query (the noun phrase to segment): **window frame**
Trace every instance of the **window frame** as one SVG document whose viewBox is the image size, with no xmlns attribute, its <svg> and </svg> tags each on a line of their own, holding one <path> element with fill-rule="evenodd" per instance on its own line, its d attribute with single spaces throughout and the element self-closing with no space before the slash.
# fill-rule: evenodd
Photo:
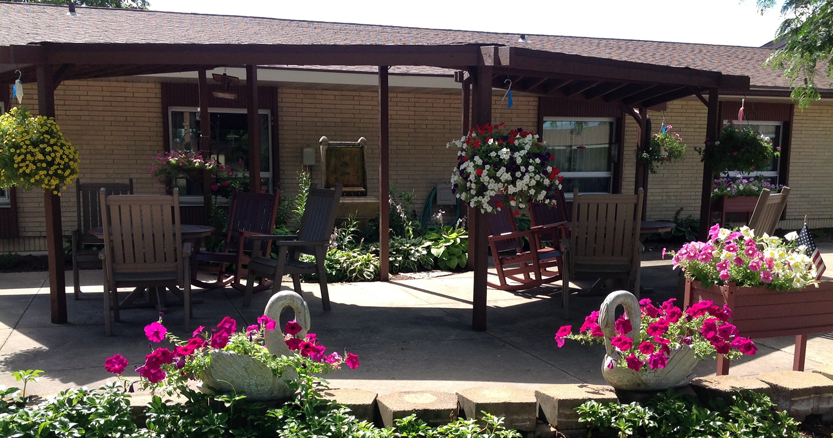
<svg viewBox="0 0 833 438">
<path fill-rule="evenodd" d="M 544 127 L 547 122 L 607 122 L 612 124 L 609 135 L 607 167 L 610 169 L 606 171 L 570 172 L 563 171 L 559 174 L 565 178 L 577 179 L 588 178 L 608 178 L 609 182 L 607 192 L 581 192 L 589 194 L 608 194 L 613 193 L 615 172 L 613 160 L 611 154 L 618 153 L 617 130 L 620 129 L 621 118 L 615 117 L 582 117 L 560 116 L 543 116 L 541 134 L 542 141 L 544 136 Z M 565 201 L 571 202 L 573 197 L 573 191 L 564 191 Z M 556 146 L 547 145 L 547 148 Z"/>
<path fill-rule="evenodd" d="M 259 175 L 260 179 L 267 179 L 267 189 L 271 194 L 273 185 L 272 177 L 273 173 L 273 161 L 271 157 L 272 151 L 273 132 L 272 127 L 272 110 L 268 108 L 264 109 L 258 109 L 258 116 L 263 115 L 267 115 L 268 142 L 270 155 L 267 160 L 269 167 L 268 171 L 261 171 Z M 195 112 L 199 118 L 200 109 L 189 106 L 174 106 L 172 105 L 168 107 L 168 124 L 169 128 L 167 133 L 168 143 L 170 150 L 174 150 L 174 141 L 173 134 L 174 130 L 172 116 L 173 112 Z M 245 108 L 208 107 L 209 118 L 213 114 L 217 113 L 238 114 L 247 114 L 248 110 Z M 182 205 L 195 206 L 203 205 L 204 200 L 203 195 L 180 195 L 180 202 Z M 261 164 L 263 161 L 263 157 L 261 157 Z"/>
</svg>

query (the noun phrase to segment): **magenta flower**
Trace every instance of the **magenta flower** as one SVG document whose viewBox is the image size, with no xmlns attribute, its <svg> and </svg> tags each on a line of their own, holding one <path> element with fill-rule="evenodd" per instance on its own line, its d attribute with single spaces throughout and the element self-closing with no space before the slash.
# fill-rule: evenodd
<svg viewBox="0 0 833 438">
<path fill-rule="evenodd" d="M 225 331 L 219 331 L 212 336 L 210 342 L 210 347 L 217 349 L 222 349 L 228 344 L 229 340 L 229 333 Z"/>
<path fill-rule="evenodd" d="M 334 352 L 325 358 L 325 362 L 329 364 L 337 364 L 341 362 L 342 360 L 341 356 L 336 352 Z"/>
<path fill-rule="evenodd" d="M 749 269 L 754 272 L 757 272 L 761 270 L 762 264 L 760 260 L 759 259 L 755 259 L 749 262 Z"/>
<path fill-rule="evenodd" d="M 148 339 L 152 342 L 158 343 L 165 339 L 165 335 L 168 330 L 159 322 L 153 322 L 144 328 L 145 333 Z"/>
<path fill-rule="evenodd" d="M 627 351 L 631 349 L 633 344 L 632 339 L 626 336 L 618 336 L 611 339 L 611 345 L 616 348 L 617 348 L 621 351 Z"/>
<path fill-rule="evenodd" d="M 728 270 L 721 270 L 719 274 L 719 278 L 724 281 L 728 280 L 732 277 L 731 276 Z"/>
<path fill-rule="evenodd" d="M 628 334 L 632 329 L 632 325 L 630 320 L 626 319 L 624 314 L 623 316 L 616 320 L 614 324 L 615 329 L 615 333 L 622 334 L 620 335 Z"/>
<path fill-rule="evenodd" d="M 255 325 L 251 325 L 246 328 L 246 332 L 250 334 L 257 332 L 260 330 L 260 325 L 253 324 Z"/>
<path fill-rule="evenodd" d="M 708 263 L 712 260 L 713 256 L 712 252 L 704 251 L 699 254 L 697 258 L 700 262 L 704 263 Z"/>
<path fill-rule="evenodd" d="M 348 353 L 345 362 L 350 369 L 355 369 L 359 367 L 359 360 L 357 355 L 352 353 Z"/>
<path fill-rule="evenodd" d="M 718 326 L 718 331 L 719 337 L 725 340 L 730 340 L 738 334 L 737 328 L 733 325 L 728 323 L 723 323 L 719 328 Z"/>
<path fill-rule="evenodd" d="M 200 326 L 192 333 L 192 337 L 196 337 L 204 331 L 205 327 L 204 326 Z"/>
<path fill-rule="evenodd" d="M 648 359 L 649 366 L 651 370 L 664 368 L 667 364 L 668 358 L 665 354 L 661 352 L 656 352 L 658 353 L 651 354 Z"/>
<path fill-rule="evenodd" d="M 732 341 L 731 346 L 737 349 L 745 355 L 753 355 L 757 352 L 757 348 L 754 343 L 754 342 L 747 338 L 737 337 Z"/>
<path fill-rule="evenodd" d="M 771 283 L 773 279 L 773 274 L 769 271 L 762 271 L 760 275 L 762 281 L 766 283 Z"/>
<path fill-rule="evenodd" d="M 642 368 L 643 364 L 643 362 L 637 357 L 633 354 L 632 354 L 626 358 L 627 367 L 632 370 L 637 371 L 638 371 Z"/>
<path fill-rule="evenodd" d="M 142 377 L 146 378 L 149 382 L 154 383 L 160 382 L 165 379 L 166 375 L 165 371 L 161 369 L 150 369 L 145 366 L 143 366 L 136 369 L 136 372 Z"/>
<path fill-rule="evenodd" d="M 124 357 L 119 354 L 117 354 L 105 360 L 105 370 L 118 375 L 122 373 L 128 364 L 128 361 Z"/>
<path fill-rule="evenodd" d="M 302 342 L 300 339 L 294 338 L 290 338 L 285 341 L 285 342 L 289 350 L 292 351 L 299 350 Z"/>
<path fill-rule="evenodd" d="M 571 335 L 571 327 L 572 326 L 569 325 L 560 327 L 556 334 L 554 339 L 556 340 L 559 348 L 563 347 L 565 343 L 565 337 Z"/>
<path fill-rule="evenodd" d="M 700 331 L 704 338 L 711 341 L 718 338 L 717 325 L 718 319 L 714 318 L 709 318 L 704 321 Z"/>
<path fill-rule="evenodd" d="M 710 241 L 715 239 L 718 237 L 720 228 L 720 224 L 715 224 L 709 229 L 708 238 Z"/>
<path fill-rule="evenodd" d="M 646 331 L 648 335 L 653 336 L 661 336 L 663 335 L 668 331 L 669 323 L 663 319 L 658 320 L 658 321 L 650 323 Z"/>
<path fill-rule="evenodd" d="M 643 354 L 649 355 L 655 351 L 655 346 L 651 342 L 645 341 L 646 342 L 642 342 L 638 347 L 638 350 Z"/>
<path fill-rule="evenodd" d="M 722 260 L 716 264 L 716 269 L 719 271 L 725 271 L 729 269 L 729 261 L 727 260 Z"/>
<path fill-rule="evenodd" d="M 676 307 L 671 307 L 673 308 L 668 309 L 666 313 L 665 319 L 670 323 L 676 323 L 682 315 L 682 310 Z"/>
<path fill-rule="evenodd" d="M 733 259 L 733 263 L 737 266 L 743 266 L 744 262 L 742 258 L 738 257 L 736 257 Z"/>
<path fill-rule="evenodd" d="M 236 321 L 230 317 L 226 316 L 217 326 L 221 332 L 225 332 L 227 335 L 227 337 L 236 331 Z"/>
<path fill-rule="evenodd" d="M 267 330 L 274 330 L 276 327 L 276 321 L 265 315 L 263 315 L 257 319 L 258 324 L 263 326 Z"/>
<path fill-rule="evenodd" d="M 317 335 L 313 333 L 308 333 L 305 337 L 306 341 L 307 341 L 314 344 L 317 343 Z"/>
<path fill-rule="evenodd" d="M 293 320 L 286 323 L 285 327 L 284 332 L 289 335 L 292 336 L 296 335 L 297 333 L 301 332 L 302 328 L 296 321 L 297 320 Z"/>
</svg>

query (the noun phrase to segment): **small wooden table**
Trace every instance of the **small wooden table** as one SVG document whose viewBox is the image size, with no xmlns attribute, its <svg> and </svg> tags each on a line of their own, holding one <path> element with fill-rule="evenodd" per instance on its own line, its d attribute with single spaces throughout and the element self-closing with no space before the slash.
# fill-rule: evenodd
<svg viewBox="0 0 833 438">
<path fill-rule="evenodd" d="M 156 293 L 148 293 L 150 288 L 144 288 L 140 287 L 133 290 L 124 300 L 119 303 L 119 308 L 130 308 L 151 307 L 155 306 L 160 312 L 165 312 L 167 303 L 166 295 L 163 288 L 154 288 Z M 202 238 L 211 235 L 215 230 L 212 226 L 183 224 L 180 226 L 183 242 L 192 242 L 192 258 L 199 249 Z M 90 229 L 89 232 L 94 235 L 103 239 L 104 232 L 102 227 Z M 177 288 L 168 288 L 168 290 L 182 302 L 184 302 L 184 298 Z M 191 302 L 195 304 L 200 304 L 201 300 L 192 298 Z M 138 298 L 143 298 L 143 300 L 136 302 Z"/>
</svg>

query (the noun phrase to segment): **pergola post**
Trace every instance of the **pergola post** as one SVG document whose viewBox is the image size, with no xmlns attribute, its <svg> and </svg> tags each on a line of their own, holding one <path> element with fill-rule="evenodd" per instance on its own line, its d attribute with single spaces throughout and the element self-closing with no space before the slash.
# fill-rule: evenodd
<svg viewBox="0 0 833 438">
<path fill-rule="evenodd" d="M 708 164 L 704 162 L 703 170 L 701 195 L 700 224 L 698 235 L 698 239 L 702 241 L 706 240 L 708 235 L 708 231 L 711 225 L 711 196 L 713 181 L 713 175 L 712 170 Z M 705 146 L 707 148 L 715 147 L 714 143 L 717 139 L 718 135 L 720 122 L 719 113 L 719 93 L 717 88 L 710 88 L 707 104 L 708 111 L 707 116 L 706 141 L 710 143 Z"/>
<path fill-rule="evenodd" d="M 643 189 L 643 206 L 642 216 L 644 221 L 647 210 L 648 184 L 649 173 L 648 168 L 641 159 L 637 159 L 636 161 L 634 194 L 638 194 L 640 188 Z M 650 147 L 652 124 L 650 117 L 648 116 L 646 108 L 640 108 L 639 130 L 638 143 L 638 149 L 641 153 Z"/>
<path fill-rule="evenodd" d="M 471 84 L 472 80 L 470 75 L 461 80 L 462 87 L 461 98 L 461 115 L 462 113 L 461 127 L 463 136 L 467 135 L 470 129 L 471 123 L 471 116 L 470 112 L 471 104 Z M 466 268 L 470 270 L 474 270 L 475 247 L 473 238 L 469 238 L 467 253 L 467 264 Z M 468 222 L 469 232 L 473 232 L 475 228 L 474 223 L 474 209 L 465 204 L 467 211 L 466 215 Z M 461 71 L 461 77 L 463 76 Z"/>
<path fill-rule="evenodd" d="M 207 160 L 210 156 L 210 116 L 208 108 L 208 104 L 209 94 L 207 85 L 206 70 L 201 68 L 198 72 L 199 101 L 200 127 L 200 151 L 203 159 Z M 203 180 L 204 206 L 206 209 L 206 215 L 210 214 L 209 209 L 211 205 L 211 174 L 207 171 L 203 171 Z"/>
<path fill-rule="evenodd" d="M 52 323 L 59 324 L 67 323 L 66 285 L 64 271 L 64 257 L 62 237 L 62 225 L 60 197 L 48 190 L 44 190 L 44 206 L 45 210 L 49 272 L 51 319 Z M 36 73 L 38 96 L 39 115 L 55 118 L 55 109 L 54 94 L 55 86 L 53 66 L 48 64 L 38 64 Z"/>
<path fill-rule="evenodd" d="M 390 188 L 389 177 L 389 85 L 388 66 L 378 66 L 379 127 L 379 143 L 380 147 L 379 160 L 379 175 L 380 195 L 379 199 L 380 217 L 379 231 L 380 257 L 380 281 L 389 281 L 389 264 L 390 214 L 389 194 Z"/>
<path fill-rule="evenodd" d="M 261 193 L 260 164 L 259 118 L 258 113 L 259 106 L 258 97 L 257 72 L 257 65 L 246 65 L 247 116 L 248 120 L 249 169 L 250 189 L 252 193 Z"/>
<path fill-rule="evenodd" d="M 475 331 L 485 331 L 487 327 L 486 315 L 487 311 L 488 242 L 489 225 L 487 216 L 478 209 L 470 209 L 469 228 L 469 239 L 474 242 L 473 273 L 474 280 L 473 289 L 473 317 L 472 326 Z M 491 123 L 492 112 L 492 68 L 485 66 L 479 66 L 474 69 L 474 80 L 472 96 L 472 126 L 478 126 Z"/>
</svg>

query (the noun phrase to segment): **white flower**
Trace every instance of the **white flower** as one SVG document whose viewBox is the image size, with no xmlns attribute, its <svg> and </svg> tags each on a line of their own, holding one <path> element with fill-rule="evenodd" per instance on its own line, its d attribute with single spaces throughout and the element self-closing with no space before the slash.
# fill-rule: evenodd
<svg viewBox="0 0 833 438">
<path fill-rule="evenodd" d="M 798 237 L 798 233 L 794 231 L 791 232 L 786 234 L 784 237 L 787 241 L 793 241 L 797 239 Z"/>
</svg>

